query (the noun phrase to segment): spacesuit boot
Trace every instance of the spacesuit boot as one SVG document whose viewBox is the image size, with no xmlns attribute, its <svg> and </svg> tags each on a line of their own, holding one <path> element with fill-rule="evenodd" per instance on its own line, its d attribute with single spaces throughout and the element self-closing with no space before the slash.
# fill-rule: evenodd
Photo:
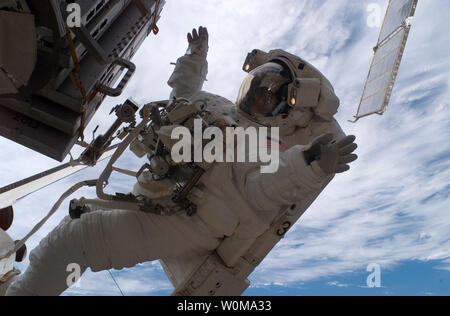
<svg viewBox="0 0 450 316">
<path fill-rule="evenodd" d="M 20 271 L 14 269 L 15 253 L 9 257 L 1 260 L 0 263 L 0 296 L 4 296 L 9 285 L 14 282 L 14 281 L 20 273 Z M 0 254 L 7 252 L 14 247 L 14 242 L 6 232 L 2 229 L 0 229 Z"/>
<path fill-rule="evenodd" d="M 16 281 L 17 278 L 20 273 L 20 271 L 16 270 L 11 270 L 11 271 L 3 276 L 0 280 L 0 296 L 5 296 L 7 290 L 12 283 Z"/>
</svg>

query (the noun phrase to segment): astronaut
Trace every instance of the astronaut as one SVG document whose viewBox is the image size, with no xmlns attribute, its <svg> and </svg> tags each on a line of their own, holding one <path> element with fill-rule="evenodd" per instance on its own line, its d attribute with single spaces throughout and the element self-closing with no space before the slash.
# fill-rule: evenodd
<svg viewBox="0 0 450 316">
<path fill-rule="evenodd" d="M 263 174 L 255 163 L 217 163 L 203 175 L 195 189 L 197 212 L 192 216 L 183 213 L 172 216 L 164 216 L 128 210 L 100 210 L 84 214 L 77 220 L 66 218 L 30 253 L 30 264 L 27 270 L 8 287 L 7 295 L 59 295 L 68 288 L 68 265 L 77 264 L 82 274 L 88 268 L 95 272 L 111 269 L 120 269 L 155 260 L 162 260 L 172 282 L 176 286 L 181 283 L 189 264 L 215 251 L 228 241 L 236 241 L 240 244 L 249 244 L 267 230 L 283 209 L 296 204 L 303 213 L 336 174 L 349 170 L 349 164 L 358 158 L 353 153 L 357 147 L 354 136 L 345 136 L 333 116 L 337 111 L 339 102 L 330 83 L 318 70 L 299 58 L 282 51 L 273 51 L 267 54 L 260 51 L 251 52 L 243 69 L 249 73 L 241 87 L 236 105 L 222 97 L 201 91 L 207 72 L 208 33 L 206 28 L 200 27 L 198 31 L 194 29 L 188 36 L 189 47 L 185 55 L 178 59 L 175 70 L 167 83 L 173 88 L 170 98 L 182 98 L 194 103 L 199 100 L 206 103 L 207 110 L 225 115 L 242 127 L 257 126 L 280 127 L 280 134 L 280 166 L 276 173 Z M 140 176 L 133 193 L 154 197 L 151 187 L 152 175 L 147 172 Z M 226 263 L 227 250 L 221 250 Z"/>
</svg>

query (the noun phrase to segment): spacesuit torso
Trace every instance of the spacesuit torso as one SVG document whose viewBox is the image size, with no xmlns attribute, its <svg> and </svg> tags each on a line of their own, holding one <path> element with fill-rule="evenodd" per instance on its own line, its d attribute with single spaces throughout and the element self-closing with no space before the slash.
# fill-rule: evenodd
<svg viewBox="0 0 450 316">
<path fill-rule="evenodd" d="M 280 166 L 278 172 L 271 174 L 264 174 L 260 172 L 259 164 L 249 163 L 215 163 L 203 176 L 190 195 L 190 200 L 197 205 L 197 214 L 218 236 L 222 236 L 223 240 L 217 251 L 227 266 L 232 267 L 243 254 L 251 247 L 255 240 L 269 230 L 271 224 L 288 210 L 294 210 L 298 214 L 303 214 L 334 176 L 327 175 L 307 164 L 301 152 L 317 137 L 326 133 L 334 133 L 336 141 L 345 136 L 336 120 L 327 121 L 315 115 L 304 128 L 299 128 L 292 132 L 280 134 L 280 141 L 283 145 L 280 155 Z M 234 103 L 220 96 L 202 91 L 201 90 L 207 71 L 207 61 L 199 56 L 185 56 L 179 59 L 175 70 L 168 83 L 173 89 L 171 97 L 185 98 L 194 104 L 201 102 L 206 103 L 206 111 L 228 116 L 239 126 L 245 128 L 252 126 L 263 126 L 252 120 L 238 109 Z M 184 262 L 181 258 L 162 260 L 164 268 L 175 286 L 180 284 L 195 264 L 191 259 Z M 134 194 L 149 195 L 139 183 L 135 186 Z M 142 184 L 152 178 L 148 173 L 142 175 L 139 180 Z"/>
</svg>

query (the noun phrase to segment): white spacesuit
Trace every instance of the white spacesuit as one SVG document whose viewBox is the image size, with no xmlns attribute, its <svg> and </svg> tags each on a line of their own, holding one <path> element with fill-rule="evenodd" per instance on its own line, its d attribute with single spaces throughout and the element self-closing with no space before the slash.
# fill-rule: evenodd
<svg viewBox="0 0 450 316">
<path fill-rule="evenodd" d="M 202 176 L 190 199 L 197 205 L 197 213 L 191 217 L 185 214 L 165 216 L 127 210 L 101 210 L 85 214 L 76 220 L 66 219 L 44 239 L 30 255 L 30 266 L 8 289 L 7 295 L 57 295 L 67 289 L 68 265 L 74 263 L 80 265 L 82 273 L 89 267 L 94 272 L 113 268 L 118 269 L 134 266 L 139 263 L 161 259 L 165 269 L 175 287 L 181 284 L 194 266 L 203 258 L 214 251 L 220 255 L 227 266 L 233 266 L 237 258 L 245 252 L 257 238 L 267 231 L 272 223 L 287 208 L 295 208 L 303 213 L 336 173 L 348 170 L 348 164 L 356 159 L 354 137 L 346 137 L 333 117 L 339 104 L 330 83 L 309 64 L 296 57 L 280 51 L 268 55 L 255 51 L 250 55 L 243 69 L 250 74 L 242 86 L 236 107 L 233 103 L 221 97 L 201 91 L 207 72 L 208 32 L 202 27 L 188 35 L 189 47 L 188 52 L 178 60 L 175 70 L 168 83 L 173 89 L 171 97 L 184 98 L 195 104 L 198 99 L 206 103 L 208 109 L 229 117 L 240 126 L 277 126 L 281 128 L 280 146 L 281 150 L 279 171 L 272 174 L 263 174 L 255 163 L 217 163 Z M 153 196 L 147 183 L 151 182 L 151 174 L 147 172 L 141 175 L 134 189 L 134 194 Z M 295 71 L 281 61 L 286 57 L 299 63 Z"/>
</svg>

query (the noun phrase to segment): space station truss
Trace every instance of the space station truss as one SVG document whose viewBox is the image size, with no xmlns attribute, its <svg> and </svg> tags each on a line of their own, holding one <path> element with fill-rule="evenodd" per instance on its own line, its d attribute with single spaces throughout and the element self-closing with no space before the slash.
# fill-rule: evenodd
<svg viewBox="0 0 450 316">
<path fill-rule="evenodd" d="M 411 21 L 415 12 L 418 0 L 390 0 L 381 30 L 377 44 L 374 49 L 374 55 L 355 119 L 355 122 L 361 118 L 371 115 L 376 114 L 382 115 L 388 107 L 393 89 L 405 48 L 411 26 Z"/>
<path fill-rule="evenodd" d="M 135 65 L 130 61 L 146 38 L 152 33 L 156 34 L 158 30 L 157 23 L 166 0 L 77 0 L 69 3 L 80 5 L 81 11 L 81 27 L 68 27 L 67 22 L 71 12 L 65 7 L 69 2 L 62 0 L 41 0 L 37 1 L 9 0 L 4 3 L 0 0 L 0 15 L 5 16 L 14 14 L 19 17 L 33 16 L 31 27 L 36 39 L 34 43 L 24 34 L 29 43 L 25 43 L 25 39 L 14 38 L 14 33 L 20 34 L 20 25 L 14 28 L 14 18 L 7 24 L 5 17 L 0 25 L 0 53 L 11 48 L 16 40 L 23 51 L 24 45 L 35 46 L 35 67 L 27 84 L 14 93 L 3 93 L 0 86 L 0 135 L 59 161 L 63 161 L 74 145 L 83 135 L 84 130 L 104 100 L 106 96 L 119 96 L 135 70 Z M 29 64 L 29 60 L 25 57 L 12 60 L 16 63 Z M 13 63 L 3 61 L 0 57 L 0 70 Z M 1 34 L 10 36 L 5 40 Z"/>
</svg>

